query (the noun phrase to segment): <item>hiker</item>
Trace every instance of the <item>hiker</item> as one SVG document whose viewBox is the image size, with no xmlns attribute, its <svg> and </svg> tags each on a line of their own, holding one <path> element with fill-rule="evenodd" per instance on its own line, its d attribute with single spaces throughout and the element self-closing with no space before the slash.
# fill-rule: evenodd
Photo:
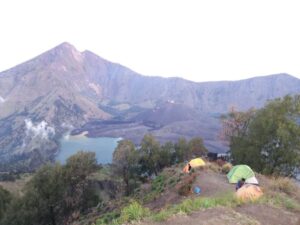
<svg viewBox="0 0 300 225">
<path fill-rule="evenodd" d="M 245 178 L 243 178 L 237 182 L 236 187 L 236 191 L 240 188 L 245 184 Z"/>
<path fill-rule="evenodd" d="M 189 162 L 188 165 L 188 172 L 190 172 L 191 168 L 192 168 Z"/>
</svg>

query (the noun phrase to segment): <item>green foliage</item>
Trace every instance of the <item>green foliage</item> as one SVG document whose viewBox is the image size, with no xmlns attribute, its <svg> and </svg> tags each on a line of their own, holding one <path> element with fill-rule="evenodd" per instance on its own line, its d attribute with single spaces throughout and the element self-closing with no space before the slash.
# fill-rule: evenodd
<svg viewBox="0 0 300 225">
<path fill-rule="evenodd" d="M 276 99 L 267 103 L 265 107 L 255 112 L 253 111 L 249 111 L 245 113 L 233 112 L 229 114 L 229 118 L 225 119 L 224 133 L 227 133 L 230 143 L 230 147 L 233 160 L 235 164 L 247 164 L 257 171 L 267 174 L 294 175 L 295 169 L 300 166 L 300 127 L 298 124 L 300 113 L 300 96 L 295 96 L 293 97 L 287 96 L 282 99 Z"/>
<path fill-rule="evenodd" d="M 180 213 L 184 213 L 189 214 L 197 210 L 201 209 L 214 208 L 219 206 L 232 207 L 239 206 L 237 205 L 243 204 L 231 193 L 225 193 L 224 195 L 215 197 L 207 198 L 209 197 L 204 197 L 191 199 L 187 199 L 178 205 L 172 206 L 159 212 L 160 213 L 155 213 L 151 218 L 155 221 L 159 222 L 167 220 L 170 217 L 175 214 Z"/>
<path fill-rule="evenodd" d="M 6 190 L 1 187 L 3 186 L 0 186 L 0 220 L 2 219 L 7 208 L 9 204 L 12 199 L 12 197 L 10 193 Z"/>
<path fill-rule="evenodd" d="M 181 139 L 175 144 L 168 142 L 162 145 L 151 135 L 145 135 L 141 143 L 141 148 L 137 151 L 131 141 L 125 140 L 120 142 L 113 155 L 112 171 L 108 171 L 108 168 L 103 168 L 102 173 L 91 175 L 97 168 L 96 158 L 94 153 L 79 152 L 68 159 L 65 165 L 55 164 L 48 164 L 38 170 L 26 186 L 22 193 L 22 196 L 11 200 L 9 196 L 0 191 L 0 225 L 47 225 L 68 224 L 77 219 L 79 215 L 98 203 L 99 199 L 91 188 L 90 178 L 98 179 L 110 179 L 112 173 L 123 179 L 126 194 L 132 194 L 142 179 L 147 179 L 154 174 L 156 175 L 166 167 L 178 162 L 189 159 L 193 155 L 201 154 L 206 151 L 201 138 L 195 138 L 188 142 L 184 139 Z M 168 174 L 164 174 L 156 177 L 152 184 L 151 191 L 143 195 L 140 199 L 147 200 L 155 198 L 162 193 L 165 189 L 176 186 L 181 179 L 181 174 L 174 175 L 174 171 Z M 142 217 L 139 215 L 146 215 L 149 211 L 136 203 L 133 203 L 123 210 L 120 218 L 116 220 L 117 214 L 108 215 L 97 222 L 100 224 L 110 222 L 117 225 L 120 221 L 126 222 Z M 7 199 L 1 196 L 9 197 Z"/>
<path fill-rule="evenodd" d="M 148 134 L 149 135 L 145 135 L 141 143 L 141 147 L 139 151 L 140 162 L 141 168 L 141 174 L 146 174 L 147 176 L 156 175 L 164 168 L 173 165 L 173 164 L 183 162 L 191 159 L 195 157 L 204 155 L 208 152 L 203 143 L 203 141 L 200 137 L 196 137 L 192 139 L 188 142 L 185 138 L 180 138 L 177 143 L 174 144 L 170 142 L 167 142 L 161 146 L 152 135 Z"/>
<path fill-rule="evenodd" d="M 118 143 L 118 145 L 113 154 L 113 163 L 112 163 L 115 174 L 120 175 L 122 178 L 125 185 L 125 189 L 126 195 L 130 194 L 135 185 L 132 187 L 131 183 L 136 184 L 135 180 L 137 175 L 138 165 L 137 166 L 138 160 L 138 155 L 134 145 L 131 141 L 127 140 L 123 140 Z"/>
<path fill-rule="evenodd" d="M 166 184 L 165 183 L 166 179 L 164 175 L 160 175 L 158 176 L 153 180 L 151 188 L 152 190 L 153 191 L 157 193 L 160 193 L 164 191 L 164 188 Z"/>
<path fill-rule="evenodd" d="M 132 202 L 131 204 L 124 208 L 123 209 L 121 212 L 121 214 L 120 219 L 121 223 L 127 223 L 133 221 L 138 221 L 145 217 L 150 215 L 150 210 L 147 208 L 142 207 L 139 203 L 136 202 Z"/>
<path fill-rule="evenodd" d="M 146 173 L 150 176 L 153 174 L 157 175 L 159 171 L 160 165 L 159 167 L 160 151 L 160 144 L 155 139 L 152 135 L 148 134 L 149 135 L 145 135 L 143 139 L 142 139 L 140 151 L 141 156 L 141 160 L 140 162 L 142 166 L 142 172 Z"/>
<path fill-rule="evenodd" d="M 101 218 L 97 219 L 96 224 L 97 225 L 106 225 L 110 223 L 114 220 L 118 220 L 116 219 L 120 217 L 120 213 L 116 212 L 110 212 L 108 213 L 107 213 L 101 216 Z"/>
<path fill-rule="evenodd" d="M 7 173 L 0 173 L 0 181 L 14 181 L 19 178 L 20 178 L 18 174 L 14 174 L 9 172 Z"/>
<path fill-rule="evenodd" d="M 192 156 L 194 156 L 194 157 L 206 155 L 208 151 L 204 145 L 202 138 L 198 137 L 194 138 L 192 138 L 189 142 L 189 150 Z"/>
<path fill-rule="evenodd" d="M 68 159 L 66 165 L 62 166 L 60 164 L 50 165 L 46 165 L 40 169 L 36 173 L 26 186 L 23 197 L 13 200 L 6 212 L 1 224 L 10 225 L 53 225 L 67 223 L 73 220 L 72 216 L 85 209 L 85 207 L 90 207 L 91 198 L 90 197 L 92 193 L 89 190 L 87 176 L 95 170 L 96 166 L 95 154 L 79 152 L 79 153 L 73 156 Z"/>
<path fill-rule="evenodd" d="M 284 194 L 283 194 L 276 192 L 268 192 L 270 193 L 265 193 L 257 202 L 261 204 L 267 204 L 273 206 L 286 208 L 286 209 L 300 212 L 300 203 L 298 202 L 294 199 Z"/>
<path fill-rule="evenodd" d="M 165 144 L 161 146 L 159 154 L 159 168 L 160 170 L 173 164 L 174 164 L 174 152 L 175 154 L 174 144 L 170 142 L 166 142 Z"/>
<path fill-rule="evenodd" d="M 191 159 L 196 157 L 205 155 L 208 151 L 204 145 L 203 140 L 203 139 L 199 137 L 195 137 L 188 141 L 184 138 L 180 138 L 177 143 L 175 143 L 174 147 L 175 151 L 175 155 L 174 157 L 176 162 L 178 163 L 186 161 L 188 161 Z"/>
<path fill-rule="evenodd" d="M 285 193 L 289 195 L 290 195 L 296 192 L 297 191 L 297 187 L 295 183 L 290 179 L 286 177 L 276 177 L 278 178 L 273 178 L 271 181 L 270 189 L 276 191 L 284 192 Z"/>
<path fill-rule="evenodd" d="M 176 162 L 178 163 L 183 162 L 190 159 L 189 148 L 188 143 L 185 138 L 179 138 L 178 142 L 175 144 L 175 148 Z"/>
</svg>

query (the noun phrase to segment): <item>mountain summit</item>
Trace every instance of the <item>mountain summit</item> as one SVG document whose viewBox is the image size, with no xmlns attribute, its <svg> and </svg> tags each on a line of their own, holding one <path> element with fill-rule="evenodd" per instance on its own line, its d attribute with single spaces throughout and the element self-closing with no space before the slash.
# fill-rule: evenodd
<svg viewBox="0 0 300 225">
<path fill-rule="evenodd" d="M 242 111 L 251 107 L 262 107 L 266 100 L 290 94 L 300 93 L 300 80 L 287 74 L 280 74 L 237 81 L 208 82 L 198 83 L 178 78 L 167 78 L 143 76 L 119 64 L 110 62 L 89 51 L 80 52 L 73 46 L 66 42 L 28 61 L 13 68 L 0 73 L 0 158 L 9 162 L 39 157 L 41 161 L 51 160 L 59 149 L 58 141 L 65 132 L 78 132 L 82 130 L 90 130 L 90 136 L 108 136 L 129 138 L 138 143 L 144 134 L 150 132 L 162 141 L 175 140 L 179 137 L 190 138 L 196 136 L 200 136 L 204 138 L 206 144 L 211 151 L 222 151 L 226 149 L 218 139 L 218 131 L 220 127 L 219 117 L 222 113 L 226 113 L 231 106 L 235 106 Z M 37 129 L 47 136 L 41 136 L 36 133 Z"/>
</svg>

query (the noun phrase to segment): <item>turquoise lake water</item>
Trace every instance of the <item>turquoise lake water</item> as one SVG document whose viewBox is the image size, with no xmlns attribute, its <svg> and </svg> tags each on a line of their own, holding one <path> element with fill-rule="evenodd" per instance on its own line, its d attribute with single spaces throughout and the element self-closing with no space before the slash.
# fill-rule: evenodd
<svg viewBox="0 0 300 225">
<path fill-rule="evenodd" d="M 89 138 L 84 136 L 79 138 L 74 138 L 66 136 L 67 137 L 62 138 L 60 142 L 61 146 L 60 151 L 56 157 L 56 160 L 62 163 L 65 163 L 66 159 L 80 150 L 85 151 L 91 151 L 96 153 L 97 162 L 100 163 L 104 164 L 111 163 L 112 161 L 112 156 L 113 152 L 117 146 L 118 142 L 122 139 L 120 138 L 113 138 L 105 137 L 93 138 Z"/>
</svg>

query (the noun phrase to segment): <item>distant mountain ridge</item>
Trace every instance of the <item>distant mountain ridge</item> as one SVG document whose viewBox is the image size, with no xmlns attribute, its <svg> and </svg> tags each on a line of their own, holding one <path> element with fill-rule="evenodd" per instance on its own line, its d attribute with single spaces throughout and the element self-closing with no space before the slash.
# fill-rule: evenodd
<svg viewBox="0 0 300 225">
<path fill-rule="evenodd" d="M 66 132 L 92 128 L 91 136 L 120 136 L 133 139 L 137 144 L 145 133 L 150 132 L 162 141 L 174 140 L 182 136 L 188 138 L 199 135 L 203 137 L 211 151 L 222 151 L 226 149 L 218 139 L 218 133 L 220 125 L 218 116 L 227 112 L 230 107 L 234 106 L 240 110 L 245 110 L 251 107 L 262 107 L 267 100 L 290 94 L 300 93 L 300 80 L 287 74 L 281 74 L 259 77 L 237 81 L 203 82 L 194 82 L 178 78 L 167 78 L 143 76 L 119 64 L 110 62 L 89 51 L 79 52 L 71 45 L 67 43 L 62 44 L 36 57 L 13 68 L 0 73 L 0 158 L 9 161 L 13 158 L 29 159 L 38 152 L 40 162 L 52 159 L 59 148 L 59 138 Z M 32 136 L 29 128 L 25 121 L 30 121 L 35 130 L 42 129 L 53 129 L 52 137 L 42 138 L 38 135 Z M 98 121 L 113 121 L 104 124 Z"/>
</svg>

